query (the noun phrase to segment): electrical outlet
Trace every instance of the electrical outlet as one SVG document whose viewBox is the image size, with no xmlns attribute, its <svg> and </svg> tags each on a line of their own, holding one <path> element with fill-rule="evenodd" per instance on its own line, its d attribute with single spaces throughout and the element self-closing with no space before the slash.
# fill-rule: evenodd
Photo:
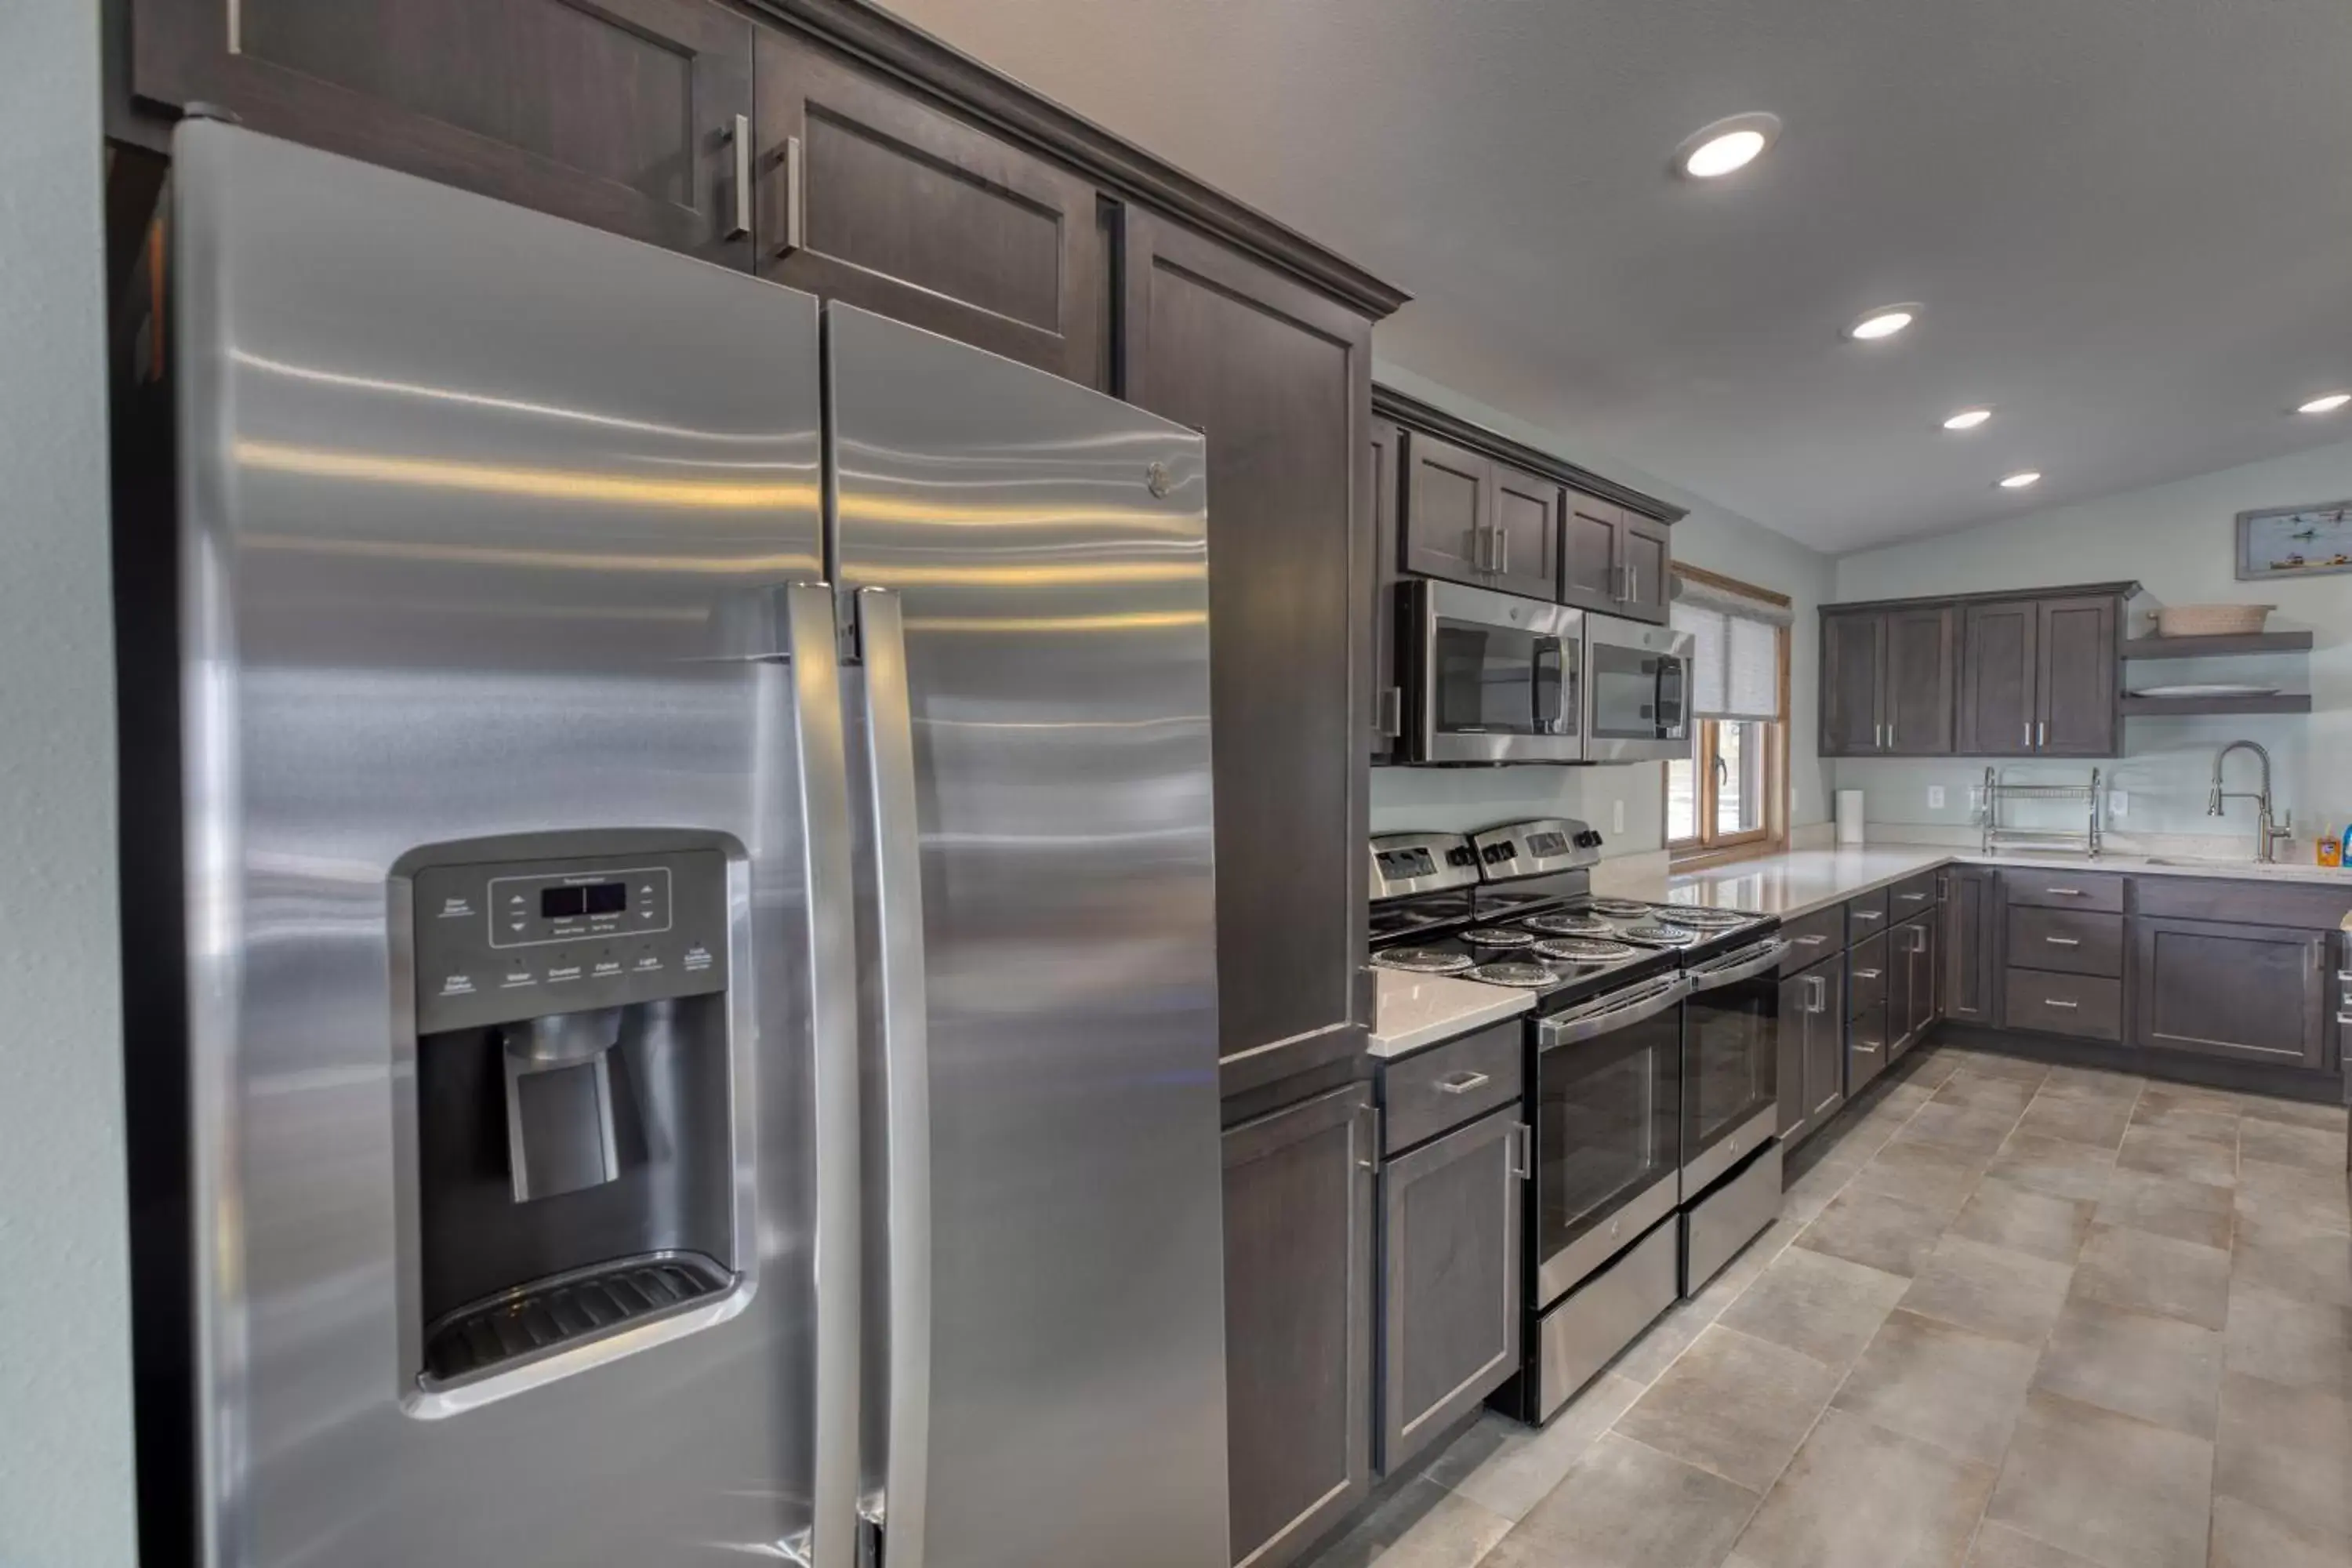
<svg viewBox="0 0 2352 1568">
<path fill-rule="evenodd" d="M 1625 804 L 1622 798 L 1612 802 L 1612 833 L 1622 836 L 1626 830 Z"/>
<path fill-rule="evenodd" d="M 2108 795 L 2111 817 L 2121 818 L 2127 815 L 2129 804 L 2129 793 L 2123 790 L 2111 790 Z"/>
<path fill-rule="evenodd" d="M 1938 784 L 1927 786 L 1927 805 L 1929 809 L 1937 810 L 1943 809 L 1946 805 L 1946 791 L 1944 786 Z"/>
</svg>

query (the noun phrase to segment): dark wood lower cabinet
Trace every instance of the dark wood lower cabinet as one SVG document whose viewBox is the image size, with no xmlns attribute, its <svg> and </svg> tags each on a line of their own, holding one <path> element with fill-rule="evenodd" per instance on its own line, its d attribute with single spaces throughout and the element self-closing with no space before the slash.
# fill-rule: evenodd
<svg viewBox="0 0 2352 1568">
<path fill-rule="evenodd" d="M 2228 1058 L 2314 1070 L 2328 1068 L 2327 932 L 2290 928 L 2232 924 L 2143 915 L 2133 920 L 2133 1043 L 2149 1048 Z"/>
<path fill-rule="evenodd" d="M 1999 873 L 1991 868 L 1958 866 L 1948 868 L 1940 947 L 1943 965 L 1941 1013 L 1955 1021 L 1987 1026 L 1999 1023 L 2000 949 Z"/>
<path fill-rule="evenodd" d="M 1781 981 L 1778 1013 L 1779 1131 L 1790 1143 L 1812 1133 L 1845 1102 L 1846 1014 L 1845 958 L 1841 953 Z"/>
<path fill-rule="evenodd" d="M 1230 1497 L 1233 1562 L 1277 1568 L 1296 1558 L 1367 1495 L 1371 1484 L 1374 1186 L 1380 1154 L 1370 1085 L 1351 1085 L 1227 1130 L 1223 1138 Z"/>
<path fill-rule="evenodd" d="M 1897 925 L 1890 932 L 1886 961 L 1889 970 L 1887 1029 L 1889 1059 L 1897 1059 L 1920 1042 L 1936 1019 L 1937 989 L 1937 918 L 1931 912 Z"/>
<path fill-rule="evenodd" d="M 1382 1173 L 1381 1354 L 1379 1466 L 1385 1475 L 1394 1472 L 1518 1369 L 1523 1311 L 1521 1215 L 1528 1135 L 1516 1104 L 1389 1161 Z"/>
</svg>

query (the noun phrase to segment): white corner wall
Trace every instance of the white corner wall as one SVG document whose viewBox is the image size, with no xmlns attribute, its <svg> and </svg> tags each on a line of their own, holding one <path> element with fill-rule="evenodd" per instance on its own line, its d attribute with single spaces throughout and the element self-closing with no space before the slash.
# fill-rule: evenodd
<svg viewBox="0 0 2352 1568">
<path fill-rule="evenodd" d="M 88 0 L 5 0 L 0 6 L 0 1563 L 8 1568 L 131 1568 L 135 1559 L 114 803 L 115 786 L 102 300 L 102 163 L 98 6 Z"/>
<path fill-rule="evenodd" d="M 1826 822 L 1830 816 L 1829 772 L 1818 756 L 1818 605 L 1833 598 L 1833 559 L 1754 521 L 1549 431 L 1528 424 L 1375 355 L 1375 379 L 1435 406 L 1690 510 L 1673 530 L 1675 560 L 1790 595 L 1795 619 L 1790 639 L 1792 823 L 1799 826 Z M 1607 837 L 1609 855 L 1654 851 L 1664 847 L 1662 763 L 1570 767 L 1533 765 L 1496 768 L 1375 767 L 1371 776 L 1371 826 L 1374 831 L 1476 829 L 1520 817 L 1561 815 L 1587 819 Z M 1620 804 L 1626 818 L 1622 833 L 1612 830 Z"/>
</svg>

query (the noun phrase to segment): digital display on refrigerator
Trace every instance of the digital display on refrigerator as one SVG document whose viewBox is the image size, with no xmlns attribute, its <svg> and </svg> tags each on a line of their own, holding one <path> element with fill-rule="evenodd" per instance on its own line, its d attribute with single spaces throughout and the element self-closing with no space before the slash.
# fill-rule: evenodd
<svg viewBox="0 0 2352 1568">
<path fill-rule="evenodd" d="M 618 882 L 563 887 L 550 887 L 542 889 L 540 898 L 540 912 L 543 919 L 560 919 L 625 912 L 627 901 L 626 884 Z"/>
</svg>

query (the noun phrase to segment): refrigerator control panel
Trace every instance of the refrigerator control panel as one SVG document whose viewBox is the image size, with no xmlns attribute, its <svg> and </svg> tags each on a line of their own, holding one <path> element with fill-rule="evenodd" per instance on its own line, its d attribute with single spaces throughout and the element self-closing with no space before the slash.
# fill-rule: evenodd
<svg viewBox="0 0 2352 1568">
<path fill-rule="evenodd" d="M 423 1035 L 568 1012 L 722 991 L 727 987 L 727 878 L 725 855 L 709 848 L 557 860 L 420 866 L 413 873 L 417 1033 Z"/>
</svg>

